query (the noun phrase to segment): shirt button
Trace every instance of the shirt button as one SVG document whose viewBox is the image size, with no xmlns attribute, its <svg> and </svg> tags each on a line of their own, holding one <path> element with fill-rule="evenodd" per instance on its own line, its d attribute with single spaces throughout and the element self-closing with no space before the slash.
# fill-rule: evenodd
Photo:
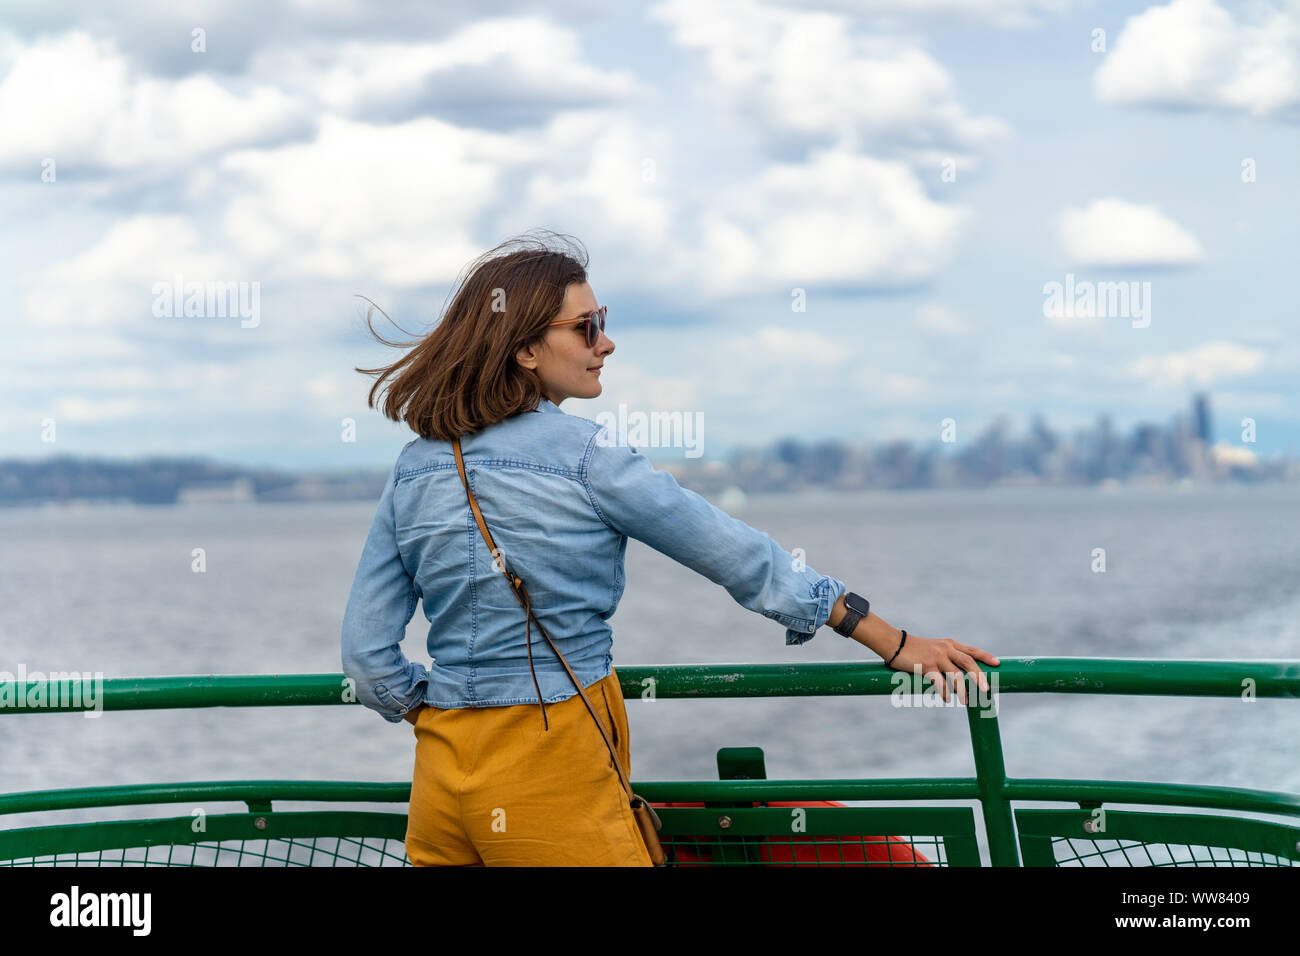
<svg viewBox="0 0 1300 956">
<path fill-rule="evenodd" d="M 811 623 L 808 627 L 808 631 L 811 632 L 815 630 L 815 625 Z"/>
</svg>

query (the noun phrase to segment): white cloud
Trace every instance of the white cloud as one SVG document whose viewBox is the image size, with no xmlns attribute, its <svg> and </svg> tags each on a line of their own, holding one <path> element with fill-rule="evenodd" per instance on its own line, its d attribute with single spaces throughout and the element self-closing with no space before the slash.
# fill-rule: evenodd
<svg viewBox="0 0 1300 956">
<path fill-rule="evenodd" d="M 1203 386 L 1225 379 L 1235 378 L 1255 372 L 1264 362 L 1267 354 L 1262 350 L 1249 348 L 1225 341 L 1213 341 L 1188 351 L 1143 357 L 1130 364 L 1129 375 L 1160 388 L 1179 388 L 1189 384 Z"/>
<path fill-rule="evenodd" d="M 234 282 L 244 278 L 245 271 L 238 262 L 223 253 L 202 249 L 198 231 L 185 216 L 141 214 L 116 223 L 95 245 L 52 265 L 37 276 L 26 297 L 25 316 L 40 327 L 113 327 L 129 322 L 161 322 L 152 313 L 154 283 L 171 281 L 179 273 L 185 283 L 192 281 Z"/>
<path fill-rule="evenodd" d="M 922 378 L 875 368 L 858 368 L 854 370 L 852 382 L 862 391 L 879 404 L 903 403 L 927 394 L 930 390 L 930 383 Z"/>
<path fill-rule="evenodd" d="M 251 188 L 229 204 L 224 221 L 226 236 L 244 255 L 283 275 L 374 281 L 410 288 L 453 280 L 483 249 L 484 236 L 498 238 L 542 224 L 578 232 L 587 244 L 603 247 L 609 267 L 600 269 L 601 278 L 645 283 L 645 261 L 680 240 L 678 226 L 689 201 L 684 195 L 663 186 L 657 169 L 672 162 L 673 145 L 666 131 L 640 129 L 633 119 L 607 110 L 560 113 L 540 130 L 506 134 L 463 128 L 429 117 L 390 125 L 373 125 L 335 116 L 325 117 L 313 142 L 231 153 L 222 165 L 243 175 Z M 685 253 L 671 253 L 694 263 L 683 281 L 693 281 L 699 261 Z"/>
<path fill-rule="evenodd" d="M 1211 0 L 1176 0 L 1166 6 L 1153 7 L 1128 19 L 1094 78 L 1094 92 L 1101 101 L 1141 105 L 1216 108 L 1243 112 L 1260 117 L 1293 114 L 1300 103 L 1300 4 L 1293 0 L 1283 4 L 1262 3 L 1241 7 L 1238 18 Z"/>
<path fill-rule="evenodd" d="M 264 150 L 244 150 L 226 156 L 222 167 L 245 177 L 249 188 L 228 206 L 224 219 L 225 236 L 245 255 L 283 274 L 333 279 L 364 278 L 401 287 L 448 281 L 483 250 L 472 231 L 479 212 L 501 198 L 501 173 L 505 167 L 538 159 L 538 149 L 522 138 L 459 128 L 429 117 L 389 126 L 375 126 L 326 115 L 314 141 Z"/>
<path fill-rule="evenodd" d="M 697 244 L 673 258 L 684 281 L 695 281 L 702 294 L 717 296 L 825 283 L 851 289 L 928 282 L 948 261 L 973 212 L 966 207 L 933 201 L 921 183 L 928 174 L 937 182 L 940 161 L 951 157 L 965 171 L 976 165 L 973 151 L 1010 131 L 996 118 L 971 116 L 955 98 L 951 76 L 915 40 L 865 33 L 851 17 L 819 10 L 794 10 L 756 0 L 667 0 L 650 9 L 648 16 L 668 24 L 677 45 L 702 52 L 711 80 L 703 95 L 713 94 L 721 110 L 740 109 L 749 126 L 784 144 L 808 142 L 806 157 L 735 176 L 696 201 L 680 234 L 699 237 Z M 867 147 L 882 156 L 863 155 Z"/>
<path fill-rule="evenodd" d="M 1252 467 L 1260 463 L 1257 455 L 1248 449 L 1239 446 L 1235 446 L 1220 442 L 1210 448 L 1210 454 L 1216 463 L 1229 466 Z"/>
<path fill-rule="evenodd" d="M 968 325 L 956 311 L 942 304 L 933 302 L 924 304 L 916 311 L 916 324 L 923 330 L 945 336 L 961 336 L 969 331 Z"/>
<path fill-rule="evenodd" d="M 793 329 L 776 326 L 767 326 L 758 330 L 754 337 L 737 343 L 742 350 L 747 347 L 751 348 L 768 362 L 783 363 L 794 362 L 822 367 L 831 367 L 844 362 L 847 357 L 843 344 L 814 331 Z"/>
<path fill-rule="evenodd" d="M 132 392 L 191 391 L 200 385 L 207 389 L 217 386 L 224 387 L 238 376 L 238 368 L 213 361 L 199 361 L 161 366 L 147 364 L 148 356 L 135 356 L 123 362 L 101 362 L 97 366 L 77 369 L 76 388 L 87 392 L 104 391 Z M 6 384 L 15 389 L 34 393 L 51 385 L 48 374 L 38 369 L 7 372 Z M 118 356 L 89 353 L 104 358 L 118 358 Z M 81 330 L 75 330 L 77 335 L 81 336 Z"/>
<path fill-rule="evenodd" d="M 135 399 L 112 399 L 96 398 L 92 399 L 77 395 L 69 395 L 54 399 L 53 403 L 56 426 L 62 422 L 83 423 L 120 420 L 136 417 L 145 411 L 145 404 Z"/>
<path fill-rule="evenodd" d="M 283 58 L 293 50 L 333 46 L 357 37 L 399 40 L 444 36 L 461 25 L 483 18 L 488 8 L 503 10 L 530 6 L 517 0 L 484 4 L 483 0 L 440 0 L 436 3 L 395 3 L 383 0 L 186 0 L 133 0 L 129 3 L 88 4 L 80 0 L 10 0 L 4 5 L 5 25 L 25 38 L 80 28 L 95 36 L 110 37 L 133 60 L 158 75 L 177 76 L 194 72 L 196 57 L 190 50 L 191 32 L 198 25 L 207 30 L 207 49 L 201 56 L 206 68 L 229 75 L 245 74 L 260 55 Z M 580 28 L 609 12 L 612 0 L 548 0 L 546 10 L 553 20 Z"/>
<path fill-rule="evenodd" d="M 887 416 L 872 416 L 869 425 L 869 443 L 878 446 L 886 442 L 903 441 L 913 443 L 923 443 L 938 439 L 941 433 L 941 424 L 937 418 L 922 417 L 901 413 Z"/>
<path fill-rule="evenodd" d="M 790 10 L 752 0 L 667 0 L 650 9 L 649 16 L 668 23 L 679 46 L 701 50 L 721 94 L 750 108 L 757 122 L 794 132 L 832 134 L 841 145 L 854 149 L 889 141 L 923 150 L 932 159 L 934 147 L 972 148 L 1009 134 L 1008 126 L 994 117 L 972 117 L 954 98 L 952 81 L 945 68 L 914 42 L 893 36 L 870 35 L 854 29 L 855 19 L 835 13 Z"/>
<path fill-rule="evenodd" d="M 0 47 L 0 111 L 8 135 L 0 138 L 0 166 L 30 165 L 36 157 L 51 157 L 69 167 L 102 166 L 119 170 L 139 166 L 181 166 L 201 155 L 236 146 L 262 141 L 305 116 L 298 103 L 271 86 L 257 86 L 240 93 L 232 92 L 207 75 L 194 75 L 174 82 L 140 74 L 109 42 L 79 31 L 33 41 L 28 47 L 9 40 Z"/>
<path fill-rule="evenodd" d="M 1003 28 L 1022 28 L 1037 25 L 1040 21 L 1036 13 L 1064 14 L 1071 6 L 1071 0 L 983 0 L 975 4 L 968 0 L 780 0 L 783 6 L 842 11 L 858 17 L 871 16 L 874 21 L 883 17 L 894 17 L 910 21 L 920 18 L 951 20 L 981 21 Z"/>
<path fill-rule="evenodd" d="M 464 109 L 467 126 L 494 115 L 482 106 L 522 105 L 526 100 L 533 124 L 541 123 L 556 107 L 619 103 L 646 91 L 630 72 L 600 70 L 583 62 L 578 32 L 535 17 L 485 19 L 462 27 L 445 38 L 423 42 L 356 40 L 329 47 L 313 47 L 295 51 L 263 51 L 254 64 L 254 74 L 271 76 L 305 96 L 315 96 L 329 110 L 368 120 L 374 111 L 416 114 L 428 108 Z"/>
<path fill-rule="evenodd" d="M 973 214 L 964 207 L 941 204 L 930 199 L 906 165 L 825 149 L 805 163 L 776 164 L 719 196 L 700 216 L 704 260 L 709 265 L 700 280 L 716 294 L 751 292 L 757 287 L 791 288 L 822 281 L 862 287 L 924 281 L 933 277 L 952 255 L 956 239 Z"/>
<path fill-rule="evenodd" d="M 149 363 L 151 350 L 147 344 L 126 341 L 122 336 L 120 326 L 97 328 L 74 327 L 56 328 L 27 324 L 18 320 L 15 313 L 9 313 L 16 317 L 3 328 L 6 349 L 11 356 L 21 355 L 22 360 L 32 371 L 27 391 L 34 393 L 74 381 L 82 388 L 81 373 L 88 368 L 98 368 L 110 363 Z M 24 388 L 23 382 L 29 373 L 17 372 L 5 367 L 2 383 L 15 391 Z M 93 387 L 92 381 L 84 387 Z"/>
<path fill-rule="evenodd" d="M 304 391 L 314 399 L 335 399 L 343 392 L 339 380 L 333 376 L 319 376 L 303 382 Z"/>
<path fill-rule="evenodd" d="M 844 342 L 800 324 L 807 316 L 796 316 L 791 326 L 765 325 L 738 335 L 714 330 L 704 332 L 689 352 L 682 354 L 673 367 L 690 379 L 666 379 L 669 394 L 685 387 L 685 382 L 699 382 L 689 393 L 690 404 L 663 402 L 650 407 L 716 409 L 716 420 L 723 428 L 739 426 L 742 420 L 761 431 L 788 417 L 792 401 L 811 402 L 810 393 L 835 381 L 835 371 L 852 357 Z M 646 398 L 654 396 L 660 375 L 639 369 L 631 384 L 631 393 Z M 619 365 L 609 383 L 620 382 L 619 399 L 626 393 L 622 387 L 624 367 Z M 715 439 L 722 435 L 716 428 L 708 433 Z M 755 391 L 754 382 L 762 382 L 762 388 Z M 616 352 L 610 362 L 619 362 Z"/>
<path fill-rule="evenodd" d="M 542 158 L 535 166 L 517 202 L 511 202 L 513 216 L 520 222 L 557 221 L 572 213 L 575 202 L 588 202 L 600 212 L 591 223 L 609 239 L 628 241 L 650 255 L 662 245 L 679 241 L 673 230 L 685 196 L 662 184 L 667 170 L 661 168 L 674 162 L 675 147 L 667 131 L 643 128 L 625 116 L 606 112 L 589 111 L 559 115 L 547 128 L 537 152 Z"/>
<path fill-rule="evenodd" d="M 1244 392 L 1226 391 L 1217 388 L 1213 395 L 1215 409 L 1239 413 L 1246 417 L 1257 415 L 1262 411 L 1281 412 L 1290 404 L 1284 394 L 1277 392 L 1262 392 L 1256 391 Z"/>
<path fill-rule="evenodd" d="M 607 411 L 616 415 L 620 404 L 626 405 L 629 410 L 693 411 L 698 409 L 696 379 L 692 377 L 675 377 L 650 371 L 642 366 L 623 359 L 615 352 L 607 358 L 606 374 L 602 373 L 602 393 L 597 399 L 571 402 L 570 413 L 593 420 L 600 411 Z"/>
<path fill-rule="evenodd" d="M 813 151 L 808 159 L 729 175 L 730 191 L 694 174 L 691 144 L 629 110 L 565 109 L 588 95 L 629 101 L 645 92 L 631 75 L 581 63 L 577 32 L 533 18 L 483 20 L 435 42 L 354 42 L 288 53 L 278 74 L 265 52 L 255 55 L 242 100 L 203 74 L 172 82 L 145 77 L 108 44 L 77 33 L 11 50 L 25 66 L 4 79 L 10 97 L 24 97 L 36 73 L 72 77 L 98 91 L 90 106 L 74 110 L 53 151 L 97 152 L 118 167 L 167 162 L 182 165 L 211 150 L 217 162 L 191 166 L 185 196 L 224 210 L 220 224 L 233 255 L 265 276 L 376 281 L 411 288 L 449 281 L 493 239 L 542 223 L 579 234 L 599 250 L 616 285 L 645 282 L 645 261 L 658 256 L 661 286 L 720 294 L 764 284 L 839 283 L 858 288 L 926 281 L 944 264 L 971 212 L 932 201 L 905 164 L 856 155 L 851 145 Z M 887 138 L 921 129 L 918 151 L 934 159 L 943 149 L 981 142 L 1000 124 L 970 118 L 955 101 L 947 73 L 922 50 L 878 38 L 842 39 L 840 15 L 768 11 L 753 38 L 760 44 L 783 32 L 784 54 L 765 89 L 787 122 Z M 419 106 L 451 76 L 468 67 L 508 72 L 554 104 L 547 123 L 506 134 L 425 117 L 398 123 L 357 120 L 336 111 L 367 115 L 371 107 Z M 83 290 L 44 290 L 47 321 L 82 310 L 81 323 L 104 322 L 130 303 L 97 290 L 93 281 Z M 830 71 L 807 77 L 801 56 L 824 41 L 857 86 L 890 92 L 877 98 L 846 90 Z M 293 118 L 314 127 L 312 139 L 250 146 Z M 196 251 L 193 236 L 172 237 L 146 254 L 155 258 L 171 247 Z M 258 111 L 257 91 L 271 93 L 284 112 Z M 47 95 L 43 107 L 58 114 L 63 100 Z M 135 136 L 142 115 L 154 124 L 148 135 Z M 724 6 L 712 12 L 743 32 Z M 744 50 L 741 61 L 762 62 L 761 52 Z M 478 92 L 500 106 L 499 88 Z M 677 11 L 698 27 L 698 15 Z"/>
<path fill-rule="evenodd" d="M 1204 260 L 1205 253 L 1197 239 L 1153 205 L 1142 205 L 1115 198 L 1094 200 L 1087 208 L 1067 207 L 1058 218 L 1059 236 L 1068 257 L 1079 264 L 1110 266 L 1173 265 L 1196 263 Z"/>
</svg>

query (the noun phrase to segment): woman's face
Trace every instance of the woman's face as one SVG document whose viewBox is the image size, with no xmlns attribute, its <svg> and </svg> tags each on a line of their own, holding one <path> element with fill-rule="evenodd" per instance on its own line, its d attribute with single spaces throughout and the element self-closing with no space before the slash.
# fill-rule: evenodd
<svg viewBox="0 0 1300 956">
<path fill-rule="evenodd" d="M 558 406 L 568 397 L 593 398 L 601 395 L 600 373 L 595 370 L 615 348 L 613 341 L 602 332 L 593 348 L 587 346 L 585 322 L 548 328 L 540 348 L 526 346 L 517 351 L 517 360 L 521 366 L 535 370 L 543 383 L 545 397 Z M 589 283 L 569 284 L 560 312 L 554 320 L 572 319 L 596 310 L 599 306 Z"/>
</svg>

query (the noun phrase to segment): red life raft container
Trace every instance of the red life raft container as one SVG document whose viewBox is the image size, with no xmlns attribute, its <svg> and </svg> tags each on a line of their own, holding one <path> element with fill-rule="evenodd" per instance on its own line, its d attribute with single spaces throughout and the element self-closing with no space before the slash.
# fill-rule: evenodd
<svg viewBox="0 0 1300 956">
<path fill-rule="evenodd" d="M 935 866 L 909 843 L 896 836 L 826 836 L 794 834 L 790 836 L 749 838 L 759 865 L 785 866 L 800 865 Z M 717 844 L 717 838 L 712 836 L 675 836 L 666 848 L 671 863 L 689 866 L 713 866 L 712 850 Z M 806 800 L 802 801 L 767 801 L 763 805 L 769 807 L 844 807 L 843 802 Z M 650 805 L 655 808 L 704 807 L 703 802 L 657 802 Z"/>
</svg>

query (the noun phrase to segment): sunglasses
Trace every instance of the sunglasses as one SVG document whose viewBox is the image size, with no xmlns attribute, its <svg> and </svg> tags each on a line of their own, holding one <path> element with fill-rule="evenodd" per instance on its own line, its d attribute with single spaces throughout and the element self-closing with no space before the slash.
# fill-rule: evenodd
<svg viewBox="0 0 1300 956">
<path fill-rule="evenodd" d="M 594 312 L 572 319 L 562 320 L 550 323 L 551 326 L 565 325 L 577 323 L 585 323 L 586 343 L 588 347 L 594 347 L 606 327 L 607 306 L 603 306 Z"/>
</svg>

